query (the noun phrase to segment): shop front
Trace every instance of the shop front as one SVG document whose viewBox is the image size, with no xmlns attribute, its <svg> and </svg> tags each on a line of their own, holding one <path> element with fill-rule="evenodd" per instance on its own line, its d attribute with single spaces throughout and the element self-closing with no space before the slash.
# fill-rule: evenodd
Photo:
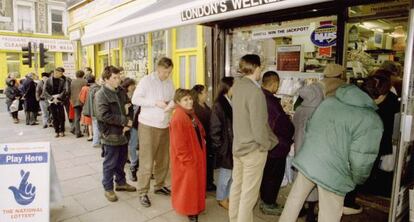
<svg viewBox="0 0 414 222">
<path fill-rule="evenodd" d="M 389 196 L 366 194 L 359 195 L 357 201 L 369 209 L 374 209 L 380 216 L 375 220 L 382 221 L 408 221 L 408 212 L 409 192 L 414 183 L 413 177 L 412 136 L 412 103 L 413 75 L 412 42 L 414 37 L 410 33 L 414 24 L 409 14 L 414 2 L 406 0 L 396 0 L 383 2 L 372 1 L 340 3 L 336 1 L 269 12 L 263 11 L 236 18 L 217 20 L 205 24 L 213 27 L 213 41 L 218 43 L 213 49 L 214 61 L 213 82 L 217 84 L 222 76 L 238 76 L 238 61 L 243 54 L 254 53 L 262 57 L 263 71 L 270 70 L 277 71 L 281 78 L 280 88 L 276 96 L 280 97 L 285 111 L 292 115 L 294 111 L 294 104 L 297 98 L 298 89 L 319 79 L 323 78 L 322 72 L 327 63 L 338 63 L 344 65 L 347 69 L 345 76 L 348 81 L 357 83 L 361 79 L 368 76 L 372 71 L 379 68 L 385 62 L 389 61 L 394 62 L 401 67 L 400 78 L 404 76 L 403 90 L 398 93 L 402 100 L 401 118 L 396 118 L 394 134 L 394 148 L 393 157 L 397 159 L 393 168 L 390 173 L 395 175 L 388 182 L 390 187 Z M 360 217 L 367 217 L 371 212 Z"/>
<path fill-rule="evenodd" d="M 75 76 L 75 63 L 74 48 L 71 42 L 64 38 L 55 38 L 57 39 L 37 37 L 32 35 L 26 37 L 22 36 L 17 36 L 2 34 L 4 35 L 0 35 L 0 62 L 0 79 L 6 79 L 8 74 L 14 74 L 18 78 L 22 78 L 30 72 L 36 72 L 33 62 L 32 68 L 22 64 L 22 53 L 21 48 L 31 42 L 37 44 L 44 43 L 46 49 L 48 49 L 47 56 L 47 62 L 46 66 L 37 70 L 38 74 L 45 71 L 47 72 L 52 70 L 56 67 L 61 66 L 65 68 L 67 74 Z M 4 90 L 5 86 L 5 82 L 0 80 L 0 90 Z M 39 56 L 34 57 L 39 59 Z M 40 60 L 36 62 L 39 64 Z"/>
</svg>

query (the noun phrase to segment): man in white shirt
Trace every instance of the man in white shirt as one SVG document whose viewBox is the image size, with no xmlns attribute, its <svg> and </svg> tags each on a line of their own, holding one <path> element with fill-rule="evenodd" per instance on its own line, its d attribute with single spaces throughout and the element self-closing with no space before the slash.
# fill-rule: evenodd
<svg viewBox="0 0 414 222">
<path fill-rule="evenodd" d="M 141 106 L 141 111 L 138 118 L 139 124 L 138 129 L 139 145 L 140 149 L 139 154 L 138 189 L 140 197 L 140 203 L 145 207 L 150 207 L 151 203 L 147 195 L 150 187 L 150 182 L 153 168 L 155 178 L 154 193 L 168 196 L 171 192 L 165 185 L 165 181 L 169 168 L 169 129 L 168 129 L 171 111 L 174 107 L 173 96 L 174 98 L 174 87 L 170 77 L 173 67 L 171 59 L 164 57 L 159 60 L 156 72 L 150 74 L 141 79 L 136 89 L 132 98 L 133 105 Z"/>
</svg>

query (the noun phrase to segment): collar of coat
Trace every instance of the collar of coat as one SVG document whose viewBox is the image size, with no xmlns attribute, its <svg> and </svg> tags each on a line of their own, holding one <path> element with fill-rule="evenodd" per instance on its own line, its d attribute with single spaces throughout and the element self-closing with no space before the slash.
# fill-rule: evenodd
<svg viewBox="0 0 414 222">
<path fill-rule="evenodd" d="M 232 107 L 229 103 L 229 101 L 225 98 L 224 94 L 223 96 L 218 97 L 217 101 L 221 106 L 226 116 L 228 116 L 232 121 Z"/>
</svg>

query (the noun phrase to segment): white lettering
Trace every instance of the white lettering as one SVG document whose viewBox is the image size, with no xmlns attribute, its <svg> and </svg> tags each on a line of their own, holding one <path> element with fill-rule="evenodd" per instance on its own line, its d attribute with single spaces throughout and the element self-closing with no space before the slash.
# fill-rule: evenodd
<svg viewBox="0 0 414 222">
<path fill-rule="evenodd" d="M 223 12 L 227 11 L 227 6 L 225 2 L 225 0 L 222 0 L 220 3 L 220 8 L 221 12 Z"/>
<path fill-rule="evenodd" d="M 6 158 L 6 163 L 21 163 L 23 157 L 15 156 L 11 155 L 7 155 Z"/>
<path fill-rule="evenodd" d="M 243 8 L 246 8 L 251 7 L 250 0 L 243 0 Z"/>
<path fill-rule="evenodd" d="M 39 155 L 31 156 L 33 155 L 27 154 L 25 156 L 25 162 L 41 162 L 43 159 L 43 157 Z"/>
<path fill-rule="evenodd" d="M 242 8 L 242 0 L 232 0 L 233 8 L 234 9 L 236 10 Z"/>
</svg>

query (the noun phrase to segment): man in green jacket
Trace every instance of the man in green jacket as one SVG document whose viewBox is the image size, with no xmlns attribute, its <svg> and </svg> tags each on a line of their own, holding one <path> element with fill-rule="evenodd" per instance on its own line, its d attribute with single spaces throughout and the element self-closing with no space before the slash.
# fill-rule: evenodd
<svg viewBox="0 0 414 222">
<path fill-rule="evenodd" d="M 339 222 L 342 215 L 344 196 L 358 185 L 363 183 L 368 177 L 378 152 L 383 129 L 381 120 L 375 111 L 378 105 L 384 98 L 390 87 L 390 79 L 383 77 L 368 77 L 360 89 L 354 85 L 346 85 L 337 89 L 335 96 L 325 99 L 315 111 L 306 128 L 304 144 L 294 160 L 293 164 L 299 172 L 291 190 L 284 209 L 279 221 L 288 222 L 295 222 L 306 198 L 313 187 L 317 186 L 319 194 L 319 222 Z"/>
</svg>

